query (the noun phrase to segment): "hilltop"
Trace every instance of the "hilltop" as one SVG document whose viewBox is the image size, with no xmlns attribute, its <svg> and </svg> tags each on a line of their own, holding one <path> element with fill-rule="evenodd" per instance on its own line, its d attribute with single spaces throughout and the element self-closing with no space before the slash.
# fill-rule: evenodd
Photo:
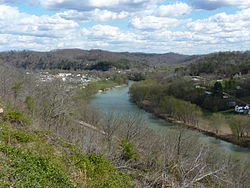
<svg viewBox="0 0 250 188">
<path fill-rule="evenodd" d="M 230 77 L 237 73 L 247 74 L 249 72 L 250 68 L 250 52 L 248 51 L 246 52 L 222 52 L 214 53 L 202 56 L 191 63 L 189 65 L 182 68 L 177 69 L 176 72 L 181 73 L 179 74 L 192 75 L 211 74 Z"/>
<path fill-rule="evenodd" d="M 156 54 L 120 52 L 112 52 L 101 50 L 92 50 L 70 49 L 64 49 L 62 50 L 55 50 L 47 52 L 25 51 L 18 51 L 0 52 L 0 61 L 8 64 L 13 65 L 19 68 L 36 69 L 53 69 L 76 70 L 81 70 L 86 69 L 90 66 L 96 64 L 100 62 L 107 62 L 123 64 L 127 65 L 131 68 L 140 68 L 164 64 L 169 65 L 174 65 L 183 64 L 194 60 L 200 57 L 195 55 L 193 56 L 185 55 L 174 53 Z"/>
</svg>

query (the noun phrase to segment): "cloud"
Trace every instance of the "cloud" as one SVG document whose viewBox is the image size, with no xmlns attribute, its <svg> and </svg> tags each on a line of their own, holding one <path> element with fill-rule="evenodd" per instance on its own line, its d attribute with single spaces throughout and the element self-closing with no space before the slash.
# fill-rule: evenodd
<svg viewBox="0 0 250 188">
<path fill-rule="evenodd" d="M 113 43 L 128 42 L 133 42 L 138 41 L 139 38 L 138 37 L 136 34 L 124 31 L 117 27 L 106 25 L 99 25 L 101 24 L 88 28 L 83 28 L 82 31 L 83 35 L 86 36 L 87 36 L 88 40 L 100 41 L 104 41 Z"/>
<path fill-rule="evenodd" d="M 135 17 L 131 19 L 130 24 L 133 28 L 135 28 L 139 30 L 153 30 L 168 29 L 173 28 L 180 24 L 181 22 L 180 20 L 173 18 L 150 16 L 146 16 L 144 17 Z"/>
<path fill-rule="evenodd" d="M 124 11 L 135 11 L 150 4 L 161 0 L 86 0 L 82 1 L 76 0 L 39 0 L 41 5 L 46 8 L 48 9 L 55 10 L 69 9 L 81 11 L 90 11 L 96 9 L 109 10 L 117 12 Z"/>
<path fill-rule="evenodd" d="M 156 8 L 154 12 L 155 15 L 157 16 L 166 17 L 168 16 L 173 17 L 185 15 L 191 12 L 192 10 L 192 8 L 188 5 L 185 3 L 180 2 L 178 3 L 166 5 L 162 5 Z"/>
<path fill-rule="evenodd" d="M 31 15 L 26 13 L 20 12 L 17 8 L 5 5 L 0 5 L 0 32 L 2 33 L 9 34 L 26 35 L 35 36 L 56 37 L 60 37 L 65 35 L 79 27 L 79 25 L 75 22 L 63 19 L 57 16 L 50 16 L 46 15 L 40 16 Z"/>
<path fill-rule="evenodd" d="M 31 4 L 29 5 L 33 4 L 37 3 L 31 0 L 0 0 L 0 4 L 12 5 L 17 4 Z"/>
<path fill-rule="evenodd" d="M 145 44 L 143 38 L 140 34 L 136 34 L 128 31 L 121 30 L 120 28 L 108 25 L 105 25 L 100 24 L 87 28 L 83 28 L 82 31 L 82 35 L 86 37 L 87 44 L 89 49 L 98 48 L 114 51 L 140 51 L 141 49 Z M 130 47 L 133 46 L 133 48 Z"/>
<path fill-rule="evenodd" d="M 248 0 L 190 0 L 193 6 L 198 9 L 213 10 L 224 7 L 233 6 L 239 7 L 242 8 L 250 7 L 250 1 Z"/>
<path fill-rule="evenodd" d="M 80 10 L 82 9 L 77 10 L 73 9 L 64 11 L 65 12 L 58 13 L 56 14 L 63 18 L 68 20 L 85 21 L 89 21 L 106 22 L 110 21 L 123 19 L 129 17 L 143 17 L 147 16 L 164 17 L 172 17 L 181 16 L 190 13 L 192 9 L 190 6 L 184 3 L 174 3 L 176 4 L 162 5 L 158 6 L 155 4 L 146 4 L 149 5 L 145 7 L 134 12 L 130 10 L 126 11 L 122 11 L 118 9 L 114 11 L 112 10 L 108 10 L 112 7 L 105 6 L 107 7 L 101 7 L 93 9 L 87 10 Z M 144 0 L 136 0 L 139 2 L 144 2 Z M 118 7 L 121 5 L 117 5 Z M 136 2 L 135 0 L 133 1 Z M 102 9 L 105 8 L 107 9 Z"/>
<path fill-rule="evenodd" d="M 239 41 L 238 37 L 240 33 L 234 31 L 235 37 L 232 37 L 232 32 L 226 39 L 224 38 L 226 33 L 212 34 L 201 33 L 189 31 L 170 31 L 168 30 L 159 32 L 158 30 L 152 32 L 146 31 L 140 34 L 143 36 L 143 41 L 145 41 L 144 46 L 140 48 L 146 52 L 167 52 L 172 51 L 184 54 L 200 54 L 209 53 L 217 51 L 225 51 L 240 50 L 249 50 L 249 42 L 250 44 L 249 36 L 249 32 L 244 34 Z M 245 41 L 243 38 L 248 36 Z"/>
<path fill-rule="evenodd" d="M 20 11 L 18 8 L 6 5 L 0 5 L 0 50 L 24 49 L 37 50 L 42 50 L 42 51 L 60 48 L 78 48 L 87 49 L 100 48 L 105 50 L 120 51 L 137 51 L 162 53 L 171 51 L 190 54 L 193 53 L 204 53 L 213 51 L 230 50 L 242 50 L 249 49 L 250 39 L 250 8 L 246 8 L 233 14 L 221 13 L 202 19 L 197 20 L 173 18 L 188 13 L 191 9 L 186 3 L 178 3 L 167 5 L 147 4 L 145 0 L 111 0 L 110 5 L 103 8 L 96 8 L 101 4 L 92 4 L 89 10 L 83 11 L 81 9 L 63 10 L 52 15 L 44 15 L 38 16 Z M 122 2 L 141 3 L 141 5 L 146 7 L 135 11 L 131 9 L 127 11 L 118 8 L 114 12 L 112 7 L 119 6 L 113 3 L 118 2 Z M 113 20 L 129 18 L 130 29 L 123 25 L 109 25 L 102 23 Z M 89 20 L 89 24 L 81 24 L 78 22 L 84 22 Z M 57 0 L 57 5 L 61 2 L 67 2 L 64 0 Z M 88 0 L 80 3 L 90 3 L 92 0 Z M 92 25 L 87 27 L 83 25 Z M 50 2 L 56 2 L 51 0 Z M 149 1 L 153 3 L 153 0 Z"/>
<path fill-rule="evenodd" d="M 239 11 L 235 14 L 218 13 L 218 14 L 211 16 L 205 19 L 201 19 L 188 23 L 187 26 L 190 30 L 197 32 L 204 33 L 208 33 L 212 34 L 213 33 L 224 32 L 245 31 L 249 31 L 250 29 L 250 8 Z"/>
<path fill-rule="evenodd" d="M 238 13 L 232 14 L 220 13 L 209 17 L 209 18 L 197 20 L 186 24 L 189 31 L 195 35 L 199 34 L 204 37 L 210 37 L 211 41 L 208 40 L 204 40 L 204 43 L 211 44 L 213 43 L 218 45 L 216 48 L 220 47 L 221 45 L 226 46 L 227 44 L 228 48 L 224 47 L 220 49 L 220 51 L 229 48 L 232 50 L 250 50 L 248 45 L 250 41 L 250 8 L 249 8 L 236 12 Z"/>
<path fill-rule="evenodd" d="M 5 4 L 12 3 L 16 3 L 21 1 L 19 0 L 0 0 L 0 3 L 7 3 Z"/>
<path fill-rule="evenodd" d="M 20 12 L 17 8 L 5 5 L 0 5 L 0 34 L 2 38 L 8 38 L 8 47 L 11 48 L 37 49 L 42 50 L 48 49 L 50 47 L 56 48 L 63 44 L 66 46 L 73 43 L 76 45 L 78 44 L 79 37 L 81 37 L 79 26 L 76 22 L 68 20 L 63 19 L 56 15 L 52 16 L 45 15 L 41 16 L 30 15 L 26 13 Z"/>
<path fill-rule="evenodd" d="M 71 10 L 65 11 L 61 13 L 57 13 L 58 16 L 67 20 L 74 20 L 82 22 L 86 21 L 90 21 L 105 22 L 110 21 L 123 19 L 129 16 L 129 13 L 124 11 L 120 12 L 119 13 L 106 10 L 105 10 L 96 9 L 92 11 L 80 12 L 76 10 Z"/>
<path fill-rule="evenodd" d="M 112 50 L 115 45 L 117 50 L 129 50 L 131 44 L 140 43 L 140 38 L 135 34 L 127 31 L 123 31 L 117 27 L 99 24 L 88 28 L 81 28 L 77 22 L 71 20 L 67 20 L 56 14 L 51 16 L 47 15 L 37 16 L 21 12 L 15 7 L 4 5 L 0 5 L 0 50 L 13 49 L 20 49 L 43 50 L 41 51 L 62 48 L 81 48 L 85 49 L 96 48 L 104 48 Z"/>
<path fill-rule="evenodd" d="M 186 29 L 172 30 L 167 29 L 146 30 L 142 30 L 141 34 L 145 42 L 145 47 L 142 49 L 146 51 L 150 49 L 155 51 L 160 50 L 172 51 L 190 54 L 214 52 L 215 51 L 249 50 L 250 36 L 250 8 L 246 8 L 233 14 L 220 13 L 209 17 L 205 19 L 193 20 L 194 21 L 187 20 L 186 24 L 183 23 L 183 27 L 186 27 Z M 147 25 L 150 25 L 149 21 Z"/>
</svg>

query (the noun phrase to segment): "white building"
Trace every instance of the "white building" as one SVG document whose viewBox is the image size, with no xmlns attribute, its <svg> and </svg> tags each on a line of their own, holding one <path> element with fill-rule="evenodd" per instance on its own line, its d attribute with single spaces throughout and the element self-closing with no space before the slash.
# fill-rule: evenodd
<svg viewBox="0 0 250 188">
<path fill-rule="evenodd" d="M 244 106 L 240 106 L 236 105 L 235 108 L 235 112 L 240 113 L 246 113 L 250 115 L 250 109 L 249 105 Z"/>
</svg>

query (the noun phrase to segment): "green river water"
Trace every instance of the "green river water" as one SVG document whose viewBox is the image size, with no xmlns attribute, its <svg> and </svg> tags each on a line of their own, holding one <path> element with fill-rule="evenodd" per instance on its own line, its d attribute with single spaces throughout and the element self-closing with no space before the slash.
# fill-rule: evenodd
<svg viewBox="0 0 250 188">
<path fill-rule="evenodd" d="M 122 88 L 118 88 L 114 89 L 101 93 L 96 94 L 95 96 L 91 98 L 90 103 L 99 109 L 104 112 L 113 112 L 126 115 L 126 113 L 130 112 L 134 112 L 143 116 L 148 125 L 144 126 L 149 126 L 157 130 L 174 128 L 174 125 L 162 119 L 158 118 L 151 114 L 143 110 L 138 108 L 135 104 L 131 103 L 129 99 L 129 87 L 124 87 Z M 212 145 L 218 149 L 222 152 L 228 152 L 233 156 L 240 159 L 249 158 L 250 156 L 250 149 L 243 148 L 238 146 L 212 137 L 206 136 L 196 131 L 192 131 L 196 133 L 195 134 L 199 135 L 201 141 L 206 143 Z"/>
</svg>

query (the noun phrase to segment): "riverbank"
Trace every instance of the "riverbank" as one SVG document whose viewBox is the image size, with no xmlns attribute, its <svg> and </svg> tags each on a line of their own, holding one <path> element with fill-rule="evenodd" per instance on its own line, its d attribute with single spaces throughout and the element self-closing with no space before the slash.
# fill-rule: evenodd
<svg viewBox="0 0 250 188">
<path fill-rule="evenodd" d="M 124 82 L 120 83 L 121 82 L 116 82 L 113 80 L 99 80 L 89 83 L 84 89 L 83 87 L 81 95 L 87 99 L 95 95 L 95 94 L 104 92 L 115 88 L 126 87 L 128 86 L 128 83 Z"/>
<path fill-rule="evenodd" d="M 101 89 L 97 90 L 97 93 L 101 93 L 107 91 L 118 88 L 126 87 L 129 85 L 127 84 L 122 84 L 120 85 L 114 86 Z"/>
<path fill-rule="evenodd" d="M 164 114 L 160 114 L 151 109 L 149 105 L 140 105 L 140 106 L 136 104 L 138 107 L 152 114 L 157 117 L 165 120 L 175 125 L 183 127 L 197 131 L 207 136 L 214 137 L 214 138 L 222 140 L 245 148 L 250 149 L 250 140 L 247 140 L 239 142 L 235 137 L 230 134 L 226 134 L 222 135 L 223 134 L 217 134 L 214 132 L 203 129 L 198 125 L 198 127 L 191 125 L 175 119 Z"/>
</svg>

